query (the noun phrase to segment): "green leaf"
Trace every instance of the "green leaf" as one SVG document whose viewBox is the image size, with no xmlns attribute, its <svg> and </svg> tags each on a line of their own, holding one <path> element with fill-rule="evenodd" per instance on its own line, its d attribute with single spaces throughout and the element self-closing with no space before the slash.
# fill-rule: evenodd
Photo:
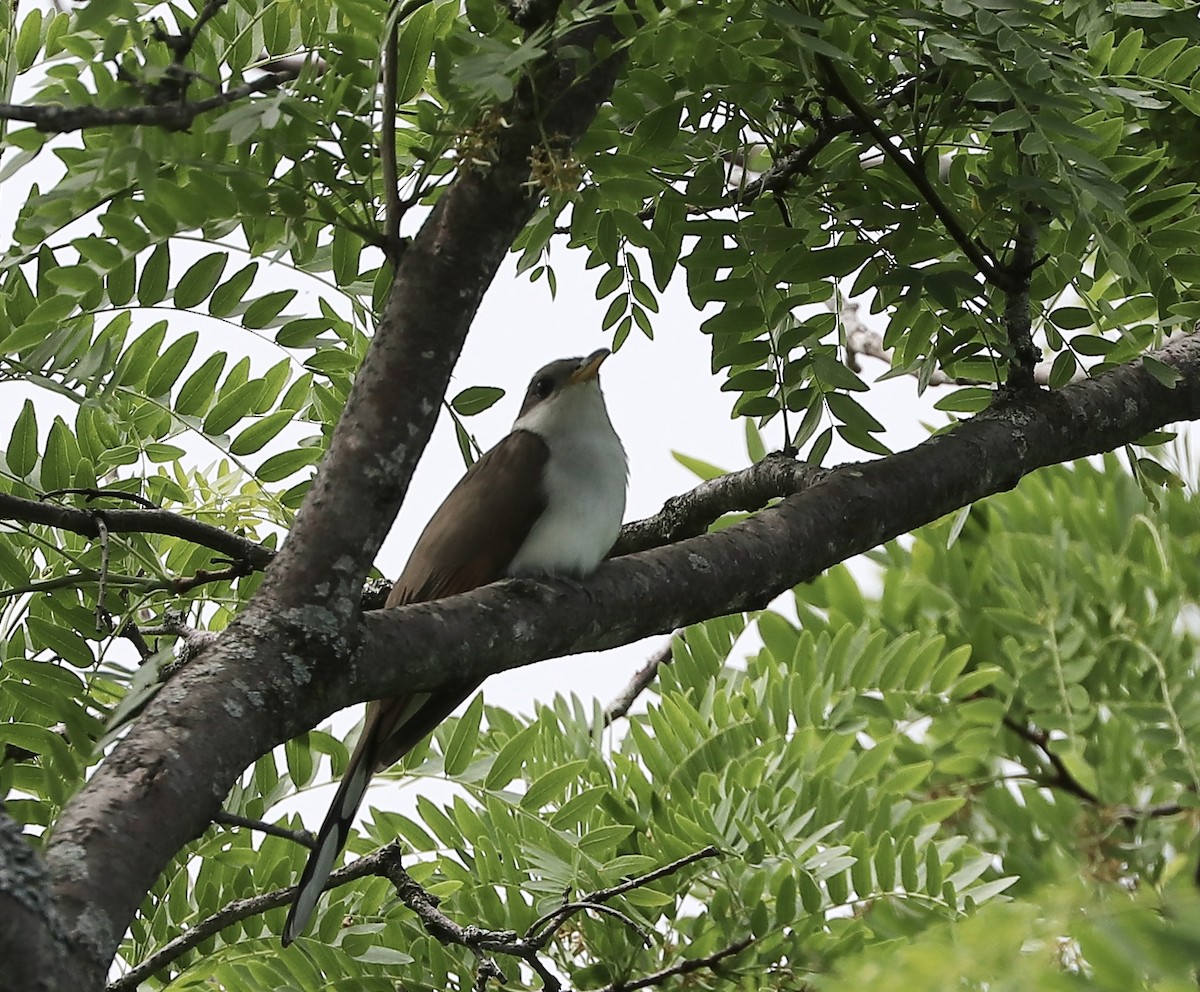
<svg viewBox="0 0 1200 992">
<path fill-rule="evenodd" d="M 415 11 L 401 27 L 396 48 L 397 103 L 403 104 L 413 99 L 423 88 L 432 55 L 437 32 L 436 7 L 431 3 Z"/>
<path fill-rule="evenodd" d="M 243 430 L 230 444 L 230 452 L 236 455 L 243 456 L 257 451 L 279 434 L 295 418 L 295 411 L 290 409 L 281 409 L 263 417 L 256 423 Z"/>
<path fill-rule="evenodd" d="M 168 393 L 190 359 L 199 337 L 199 333 L 194 331 L 186 334 L 171 344 L 153 364 L 147 375 L 145 389 L 146 395 L 154 398 Z"/>
<path fill-rule="evenodd" d="M 577 780 L 587 765 L 587 761 L 577 760 L 568 762 L 543 774 L 531 784 L 520 802 L 520 808 L 527 810 L 538 810 L 557 798 L 565 789 L 569 783 Z"/>
<path fill-rule="evenodd" d="M 216 352 L 203 362 L 201 366 L 189 376 L 180 389 L 175 405 L 176 412 L 184 416 L 198 416 L 206 412 L 214 402 L 216 385 L 224 368 L 227 357 L 226 352 Z"/>
<path fill-rule="evenodd" d="M 672 457 L 680 464 L 701 479 L 706 481 L 726 474 L 725 470 L 702 460 L 694 458 L 676 451 L 671 451 Z"/>
<path fill-rule="evenodd" d="M 242 317 L 243 326 L 250 329 L 260 329 L 269 326 L 275 322 L 283 310 L 297 294 L 296 289 L 288 289 L 269 293 L 252 302 L 246 309 Z"/>
<path fill-rule="evenodd" d="M 1142 365 L 1157 381 L 1168 388 L 1174 388 L 1183 378 L 1182 374 L 1176 369 L 1149 355 L 1145 355 L 1142 359 Z"/>
<path fill-rule="evenodd" d="M 215 252 L 194 263 L 180 279 L 174 290 L 174 301 L 176 306 L 183 309 L 190 309 L 195 307 L 208 297 L 216 287 L 228 261 L 228 252 Z"/>
<path fill-rule="evenodd" d="M 511 738 L 501 749 L 494 760 L 485 780 L 485 787 L 490 790 L 498 790 L 503 788 L 517 776 L 524 762 L 531 754 L 537 735 L 538 728 L 535 724 L 524 728 Z"/>
<path fill-rule="evenodd" d="M 29 616 L 27 623 L 34 645 L 48 649 L 63 660 L 78 668 L 90 668 L 96 663 L 90 646 L 77 632 L 34 616 Z"/>
<path fill-rule="evenodd" d="M 163 242 L 157 245 L 143 267 L 137 290 L 138 302 L 143 306 L 148 307 L 157 305 L 166 297 L 170 268 L 170 251 L 168 242 Z"/>
<path fill-rule="evenodd" d="M 451 401 L 451 406 L 455 412 L 462 416 L 472 416 L 480 413 L 488 409 L 501 399 L 506 394 L 502 388 L 487 386 L 474 386 L 459 392 Z"/>
<path fill-rule="evenodd" d="M 301 447 L 271 456 L 261 465 L 255 473 L 258 479 L 264 482 L 277 482 L 309 466 L 314 465 L 320 460 L 324 453 L 320 447 Z"/>
<path fill-rule="evenodd" d="M 6 455 L 6 459 L 9 469 L 17 476 L 27 478 L 33 470 L 38 457 L 38 439 L 36 415 L 33 403 L 30 399 L 26 399 L 13 427 Z"/>
<path fill-rule="evenodd" d="M 444 771 L 449 776 L 459 776 L 467 767 L 473 758 L 478 740 L 484 705 L 482 693 L 477 693 L 456 725 L 450 740 L 447 744 L 444 759 Z"/>
<path fill-rule="evenodd" d="M 261 391 L 262 385 L 259 380 L 251 380 L 238 387 L 218 401 L 212 408 L 204 420 L 203 427 L 204 433 L 210 436 L 222 435 L 244 418 L 251 414 L 253 404 Z"/>
<path fill-rule="evenodd" d="M 215 317 L 225 317 L 234 313 L 241 304 L 257 273 L 258 262 L 251 262 L 236 273 L 213 291 L 209 303 L 209 313 Z"/>
</svg>

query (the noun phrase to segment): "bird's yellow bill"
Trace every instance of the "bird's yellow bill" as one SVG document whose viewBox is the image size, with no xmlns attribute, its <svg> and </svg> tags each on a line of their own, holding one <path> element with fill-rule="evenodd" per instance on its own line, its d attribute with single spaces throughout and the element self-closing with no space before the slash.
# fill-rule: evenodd
<svg viewBox="0 0 1200 992">
<path fill-rule="evenodd" d="M 601 364 L 611 355 L 611 351 L 605 347 L 594 352 L 586 358 L 572 375 L 570 381 L 575 384 L 595 379 L 598 375 Z"/>
</svg>

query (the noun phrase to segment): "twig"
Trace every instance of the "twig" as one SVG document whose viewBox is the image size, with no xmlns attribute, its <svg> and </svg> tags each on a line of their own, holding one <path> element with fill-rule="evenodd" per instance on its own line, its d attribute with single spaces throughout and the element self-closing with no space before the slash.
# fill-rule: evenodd
<svg viewBox="0 0 1200 992">
<path fill-rule="evenodd" d="M 690 492 L 668 499 L 660 512 L 652 517 L 625 525 L 609 557 L 616 557 L 655 548 L 704 533 L 710 525 L 726 513 L 737 511 L 754 511 L 766 506 L 771 499 L 792 495 L 812 487 L 828 475 L 827 471 L 776 452 L 744 470 L 720 476 L 702 483 Z"/>
<path fill-rule="evenodd" d="M 232 902 L 169 942 L 107 986 L 106 992 L 133 992 L 140 984 L 225 927 L 289 903 L 295 892 L 295 887 L 287 887 Z M 371 875 L 385 875 L 384 865 L 392 859 L 399 860 L 400 844 L 392 843 L 331 874 L 325 890 Z"/>
<path fill-rule="evenodd" d="M 110 533 L 150 533 L 177 537 L 224 554 L 231 560 L 244 561 L 255 570 L 264 570 L 276 554 L 274 550 L 219 528 L 167 510 L 154 508 L 134 510 L 105 510 L 105 525 Z M 0 520 L 17 520 L 27 523 L 44 525 L 95 538 L 100 535 L 93 511 L 60 506 L 0 493 Z M 116 495 L 105 491 L 104 496 Z"/>
<path fill-rule="evenodd" d="M 18 104 L 0 103 L 0 119 L 20 121 L 33 124 L 40 132 L 64 133 L 96 127 L 125 126 L 159 126 L 174 130 L 187 130 L 198 116 L 229 105 L 253 95 L 274 91 L 299 76 L 300 68 L 289 68 L 270 73 L 253 81 L 198 101 L 140 105 L 106 109 L 93 106 L 68 107 L 56 104 Z"/>
<path fill-rule="evenodd" d="M 711 845 L 652 871 L 614 886 L 589 893 L 576 902 L 568 903 L 545 914 L 532 924 L 526 934 L 525 942 L 536 949 L 543 948 L 553 934 L 577 909 L 604 903 L 610 899 L 673 874 L 685 867 L 700 860 L 721 857 L 721 851 Z"/>
<path fill-rule="evenodd" d="M 711 968 L 726 958 L 736 955 L 753 943 L 754 937 L 748 935 L 703 958 L 687 959 L 660 971 L 636 980 L 615 982 L 596 992 L 629 992 L 659 984 L 672 977 L 688 974 L 701 969 Z"/>
<path fill-rule="evenodd" d="M 141 660 L 144 661 L 154 654 L 154 650 L 146 640 L 145 632 L 132 620 L 125 620 L 117 630 L 115 636 L 123 637 L 131 642 L 137 651 Z"/>
<path fill-rule="evenodd" d="M 830 90 L 851 112 L 875 140 L 884 154 L 893 161 L 941 221 L 947 232 L 987 281 L 1003 291 L 1011 292 L 1019 288 L 1019 281 L 1005 268 L 994 263 L 985 249 L 967 233 L 956 216 L 933 186 L 923 168 L 914 160 L 905 155 L 882 129 L 873 115 L 856 97 L 838 73 L 831 59 L 818 54 L 817 58 L 824 71 Z"/>
<path fill-rule="evenodd" d="M 218 571 L 211 571 L 203 569 L 198 569 L 194 576 L 182 577 L 170 580 L 169 590 L 177 594 L 185 594 L 203 584 L 216 581 L 230 581 L 250 575 L 255 569 L 245 560 L 231 561 L 228 568 Z"/>
<path fill-rule="evenodd" d="M 619 695 L 610 702 L 603 714 L 602 727 L 607 727 L 627 715 L 631 707 L 643 691 L 655 681 L 660 667 L 672 661 L 672 639 L 669 640 L 651 656 L 643 667 L 636 672 Z"/>
<path fill-rule="evenodd" d="M 213 817 L 213 823 L 229 826 L 242 827 L 273 836 L 292 841 L 311 850 L 316 846 L 315 837 L 309 830 L 294 831 L 268 822 L 245 817 L 237 814 L 222 810 Z"/>
<path fill-rule="evenodd" d="M 106 589 L 110 558 L 110 547 L 108 530 L 101 512 L 96 510 L 94 514 L 99 534 L 99 541 L 101 552 L 101 559 L 97 587 L 97 596 L 95 613 L 96 621 L 96 630 L 101 631 L 104 627 Z"/>
<path fill-rule="evenodd" d="M 114 489 L 98 488 L 60 488 L 39 495 L 39 501 L 51 500 L 66 495 L 81 495 L 86 497 L 87 502 L 102 498 L 109 498 L 133 502 L 147 509 L 160 509 L 155 503 L 147 498 L 137 494 Z"/>
<path fill-rule="evenodd" d="M 1075 796 L 1085 802 L 1108 812 L 1125 826 L 1133 826 L 1145 820 L 1173 816 L 1183 812 L 1184 808 L 1181 803 L 1169 802 L 1140 807 L 1127 804 L 1107 805 L 1073 775 L 1061 757 L 1050 748 L 1050 735 L 1043 729 L 1022 723 L 1005 714 L 1002 721 L 1004 725 L 1022 739 L 1033 745 L 1054 770 L 1052 775 L 1035 776 L 1033 781 L 1044 787 L 1057 789 Z"/>
</svg>

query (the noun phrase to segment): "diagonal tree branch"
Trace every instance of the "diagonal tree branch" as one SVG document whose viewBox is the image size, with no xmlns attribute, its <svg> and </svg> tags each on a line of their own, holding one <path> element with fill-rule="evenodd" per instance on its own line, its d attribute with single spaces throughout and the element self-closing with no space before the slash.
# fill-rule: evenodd
<svg viewBox="0 0 1200 992">
<path fill-rule="evenodd" d="M 699 970 L 712 968 L 727 958 L 734 956 L 751 945 L 755 938 L 751 936 L 746 936 L 705 957 L 693 959 L 685 959 L 656 973 L 634 980 L 618 981 L 604 987 L 597 992 L 631 992 L 661 984 L 673 977 L 689 974 Z"/>
<path fill-rule="evenodd" d="M 482 297 L 517 235 L 536 210 L 541 196 L 529 183 L 531 157 L 548 133 L 568 148 L 583 134 L 610 93 L 620 64 L 619 32 L 609 17 L 581 15 L 549 48 L 502 114 L 510 126 L 497 134 L 489 168 L 461 168 L 400 258 L 377 328 L 327 452 L 288 538 L 251 601 L 216 643 L 167 682 L 123 739 L 63 811 L 46 854 L 59 910 L 73 935 L 68 952 L 52 963 L 64 982 L 92 988 L 102 981 L 120 939 L 150 884 L 182 845 L 206 826 L 230 785 L 271 739 L 293 736 L 294 712 L 309 717 L 345 678 L 344 663 L 358 649 L 360 632 L 359 592 L 434 426 L 439 403 Z M 600 60 L 591 54 L 603 40 L 608 56 Z"/>
<path fill-rule="evenodd" d="M 328 710 L 348 702 L 383 697 L 401 685 L 413 690 L 436 689 L 456 680 L 475 679 L 540 660 L 615 646 L 714 616 L 762 608 L 775 596 L 834 565 L 977 500 L 1013 488 L 1023 476 L 1039 468 L 1114 449 L 1167 424 L 1200 417 L 1200 333 L 1175 340 L 1153 356 L 1183 376 L 1173 389 L 1164 386 L 1138 361 L 1053 392 L 1037 392 L 994 408 L 905 452 L 867 463 L 843 465 L 818 483 L 734 526 L 665 547 L 604 562 L 586 584 L 554 581 L 509 580 L 459 597 L 366 615 L 362 650 L 352 660 L 345 684 L 362 680 L 352 698 L 338 691 Z"/>
<path fill-rule="evenodd" d="M 864 129 L 873 137 L 883 153 L 897 166 L 937 216 L 948 233 L 965 255 L 989 283 L 1007 293 L 1017 292 L 1021 281 L 1006 268 L 996 264 L 978 242 L 969 235 L 957 217 L 934 187 L 921 164 L 909 157 L 896 145 L 879 124 L 873 114 L 856 97 L 827 56 L 818 55 L 817 58 L 823 69 L 831 91 L 861 123 Z"/>
</svg>

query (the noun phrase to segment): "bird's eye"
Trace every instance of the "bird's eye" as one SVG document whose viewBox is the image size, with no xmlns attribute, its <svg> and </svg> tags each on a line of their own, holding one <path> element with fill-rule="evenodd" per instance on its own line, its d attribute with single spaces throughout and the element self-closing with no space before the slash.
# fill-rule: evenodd
<svg viewBox="0 0 1200 992">
<path fill-rule="evenodd" d="M 547 377 L 543 376 L 538 378 L 534 384 L 534 392 L 539 398 L 543 399 L 549 396 L 553 388 L 553 382 Z"/>
</svg>

